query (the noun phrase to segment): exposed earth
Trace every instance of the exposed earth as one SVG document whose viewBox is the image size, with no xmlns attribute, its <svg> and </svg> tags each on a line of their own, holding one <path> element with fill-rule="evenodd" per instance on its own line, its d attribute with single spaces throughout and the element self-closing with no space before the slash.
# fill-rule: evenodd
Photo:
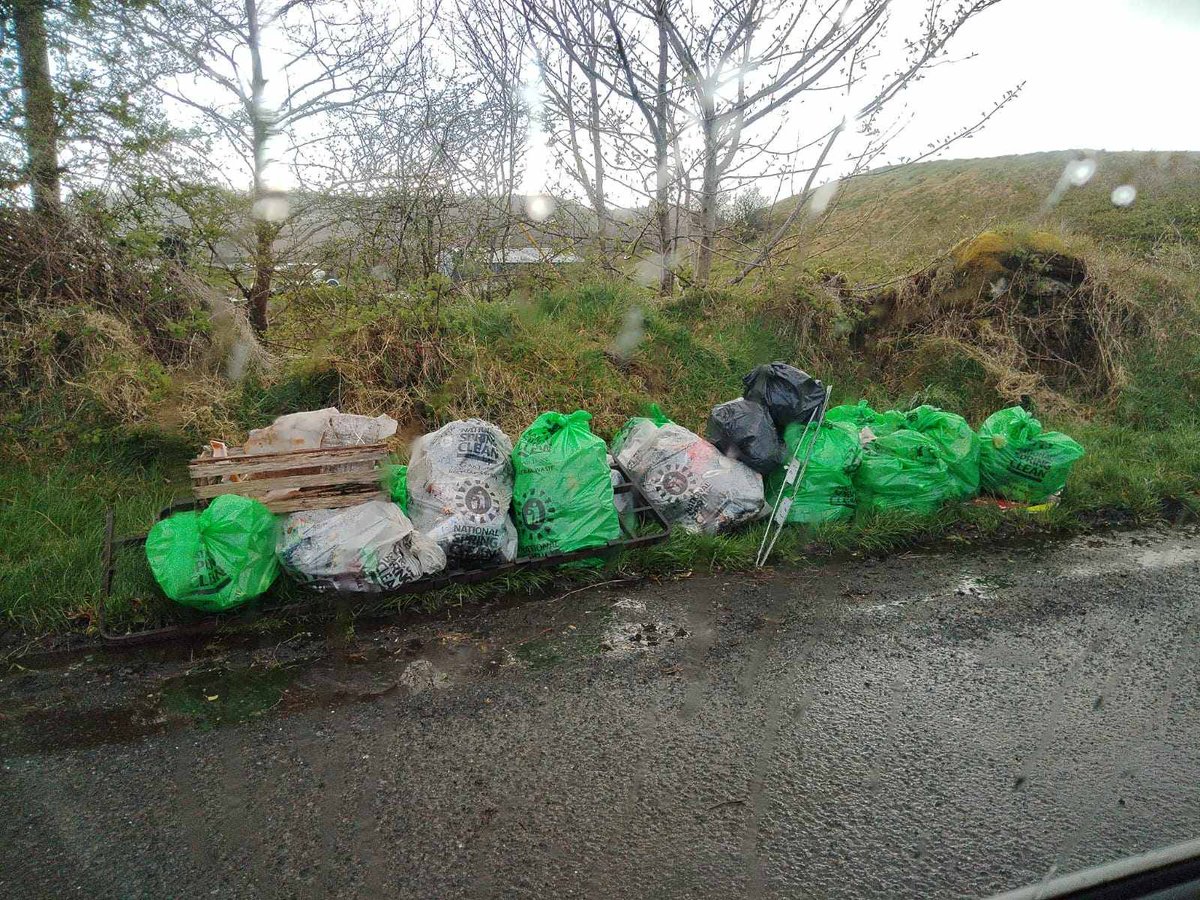
<svg viewBox="0 0 1200 900">
<path fill-rule="evenodd" d="M 215 639 L 155 650 L 86 652 L 6 663 L 0 691 L 0 895 L 119 897 L 914 897 L 980 896 L 1200 835 L 1200 534 L 1166 530 L 1083 537 L 1067 543 L 843 561 L 808 569 L 593 587 L 556 598 L 462 609 L 369 630 Z"/>
</svg>

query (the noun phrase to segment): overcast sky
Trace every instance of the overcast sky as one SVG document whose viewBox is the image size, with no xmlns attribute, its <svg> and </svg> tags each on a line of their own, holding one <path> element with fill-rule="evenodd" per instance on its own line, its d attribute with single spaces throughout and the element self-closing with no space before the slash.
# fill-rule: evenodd
<svg viewBox="0 0 1200 900">
<path fill-rule="evenodd" d="M 957 55 L 977 52 L 977 58 L 936 71 L 910 93 L 909 103 L 920 112 L 904 141 L 917 148 L 974 116 L 1007 88 L 1023 80 L 1027 83 L 1021 97 L 997 115 L 982 133 L 945 151 L 944 157 L 977 157 L 1073 148 L 1116 150 L 1200 150 L 1200 118 L 1195 97 L 1200 84 L 1200 0 L 1004 0 L 965 27 L 954 46 Z"/>
<path fill-rule="evenodd" d="M 1200 150 L 1200 115 L 1196 114 L 1195 94 L 1200 84 L 1200 0 L 1004 0 L 974 19 L 951 42 L 951 57 L 960 61 L 933 69 L 889 107 L 887 115 L 912 121 L 875 164 L 882 165 L 918 155 L 937 141 L 974 122 L 1009 90 L 1024 81 L 1022 93 L 974 136 L 951 145 L 936 158 L 971 158 L 1054 150 Z M 528 152 L 523 192 L 554 191 L 556 179 L 541 137 L 534 126 Z M 892 17 L 897 33 L 911 35 L 927 0 L 892 0 Z M 789 110 L 796 140 L 829 127 L 798 106 Z M 804 173 L 761 185 L 767 195 L 786 196 L 801 188 Z M 831 178 L 849 171 L 850 163 L 833 155 L 827 175 Z M 841 151 L 853 157 L 854 137 L 844 138 Z M 619 202 L 636 202 L 633 197 L 610 185 Z M 894 39 L 889 45 L 893 54 L 900 48 Z"/>
<path fill-rule="evenodd" d="M 1023 93 L 970 140 L 957 142 L 939 155 L 944 158 L 980 157 L 1075 148 L 1097 150 L 1200 150 L 1200 115 L 1196 115 L 1196 94 L 1200 80 L 1200 0 L 1004 0 L 970 22 L 950 45 L 954 58 L 975 57 L 935 69 L 901 97 L 914 119 L 878 165 L 921 152 L 927 145 L 973 122 L 1012 86 L 1025 81 Z M 522 190 L 531 193 L 553 188 L 556 178 L 541 136 L 533 133 Z M 893 19 L 911 24 L 927 0 L 893 0 Z M 815 126 L 800 109 L 789 110 L 796 128 L 811 131 Z M 799 188 L 794 178 L 778 187 L 783 196 Z M 282 187 L 292 187 L 289 175 L 278 171 L 275 181 Z"/>
</svg>

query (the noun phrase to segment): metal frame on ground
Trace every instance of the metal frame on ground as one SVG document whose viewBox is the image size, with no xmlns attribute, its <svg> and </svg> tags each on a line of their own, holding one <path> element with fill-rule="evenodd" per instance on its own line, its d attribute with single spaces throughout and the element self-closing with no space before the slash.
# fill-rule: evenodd
<svg viewBox="0 0 1200 900">
<path fill-rule="evenodd" d="M 427 592 L 455 585 L 478 583 L 518 572 L 547 568 L 585 559 L 608 558 L 625 551 L 642 548 L 666 541 L 671 532 L 671 526 L 658 510 L 653 508 L 636 489 L 621 466 L 614 461 L 611 467 L 622 476 L 620 484 L 614 485 L 614 495 L 632 494 L 637 519 L 649 528 L 639 529 L 645 533 L 634 534 L 619 517 L 621 537 L 600 546 L 541 557 L 521 557 L 511 562 L 492 566 L 444 572 L 411 582 L 395 590 L 379 594 L 364 594 L 341 592 L 312 592 L 311 598 L 297 603 L 274 606 L 256 604 L 229 613 L 208 616 L 196 622 L 130 632 L 115 632 L 110 627 L 108 609 L 120 551 L 144 546 L 147 534 L 116 538 L 113 512 L 111 508 L 106 513 L 101 597 L 98 605 L 97 624 L 102 640 L 111 645 L 140 644 L 213 633 L 223 625 L 246 620 L 255 614 L 275 614 L 311 611 L 339 599 L 373 603 L 395 597 Z M 166 507 L 159 514 L 160 520 L 174 513 L 202 508 L 207 501 L 189 500 Z"/>
</svg>

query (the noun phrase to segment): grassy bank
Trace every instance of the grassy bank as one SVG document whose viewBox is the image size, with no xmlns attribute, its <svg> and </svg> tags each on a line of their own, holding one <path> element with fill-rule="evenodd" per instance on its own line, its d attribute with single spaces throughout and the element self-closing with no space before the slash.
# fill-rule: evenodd
<svg viewBox="0 0 1200 900">
<path fill-rule="evenodd" d="M 120 532 L 145 531 L 161 507 L 186 493 L 178 454 L 164 460 L 133 457 L 117 448 L 79 449 L 40 464 L 6 466 L 0 478 L 4 501 L 0 523 L 7 537 L 0 558 L 4 576 L 0 593 L 7 627 L 31 634 L 92 627 L 100 590 L 101 546 L 105 508 L 114 507 Z M 807 564 L 838 552 L 880 553 L 916 546 L 957 547 L 976 540 L 1066 533 L 1104 522 L 1149 523 L 1200 511 L 1200 437 L 1194 429 L 1177 428 L 1156 432 L 1090 424 L 1074 431 L 1089 451 L 1073 475 L 1063 502 L 1046 514 L 1032 515 L 969 505 L 947 507 L 932 517 L 872 516 L 818 530 L 787 528 L 774 557 L 776 563 Z M 400 607 L 415 605 L 426 608 L 471 601 L 502 592 L 533 593 L 549 589 L 552 583 L 566 586 L 636 574 L 662 575 L 689 572 L 750 569 L 762 534 L 761 525 L 730 535 L 713 538 L 677 534 L 669 543 L 623 557 L 602 570 L 530 573 L 494 583 L 394 601 Z M 124 554 L 113 608 L 119 622 L 140 627 L 181 621 L 189 615 L 160 597 L 140 553 Z M 285 603 L 296 597 L 283 579 L 262 602 L 264 606 Z"/>
<path fill-rule="evenodd" d="M 68 439 L 63 446 L 8 459 L 0 472 L 0 526 L 7 537 L 0 552 L 0 607 L 7 627 L 28 633 L 87 629 L 93 625 L 100 586 L 100 550 L 105 508 L 115 508 L 119 534 L 146 530 L 161 507 L 188 494 L 184 464 L 194 445 L 189 437 L 167 439 L 145 430 L 132 435 L 118 430 L 100 439 Z M 778 547 L 775 562 L 805 563 L 840 551 L 882 552 L 922 544 L 953 546 L 970 539 L 1066 532 L 1099 522 L 1148 523 L 1195 509 L 1200 483 L 1200 429 L 1194 419 L 1174 422 L 1168 410 L 1157 409 L 1149 422 L 1129 420 L 1118 412 L 1089 419 L 1053 416 L 1046 423 L 1069 431 L 1088 449 L 1071 478 L 1063 503 L 1046 515 L 1034 516 L 972 506 L 948 507 L 932 517 L 869 516 L 818 531 L 790 527 Z M 671 322 L 669 314 L 647 311 L 647 358 L 658 358 L 657 378 L 671 387 L 660 390 L 608 363 L 587 365 L 588 349 L 573 354 L 571 344 L 538 341 L 538 355 L 557 369 L 576 365 L 562 381 L 519 368 L 531 351 L 519 341 L 498 344 L 489 364 L 497 374 L 515 366 L 530 389 L 507 394 L 489 380 L 492 369 L 477 369 L 479 413 L 500 420 L 514 436 L 538 409 L 583 406 L 597 411 L 597 429 L 607 437 L 644 399 L 657 398 L 685 425 L 700 430 L 709 405 L 738 394 L 740 375 L 755 363 L 777 357 L 797 359 L 796 350 L 776 338 L 757 347 L 752 334 L 763 324 L 747 320 L 728 332 L 704 323 L 691 330 Z M 489 585 L 400 600 L 399 605 L 467 602 L 502 591 L 529 593 L 545 590 L 551 581 L 574 584 L 632 574 L 661 574 L 751 567 L 762 527 L 716 538 L 679 535 L 668 544 L 625 557 L 603 571 L 529 574 Z M 974 426 L 991 410 L 989 394 L 978 385 L 932 382 L 919 397 L 887 397 L 862 380 L 858 366 L 844 362 L 840 368 L 816 369 L 835 384 L 834 402 L 851 402 L 865 395 L 882 408 L 930 399 L 965 411 Z M 159 597 L 140 554 L 126 554 L 116 588 L 118 621 L 140 626 L 177 622 L 188 615 Z M 242 428 L 262 423 L 294 401 L 299 407 L 336 399 L 336 383 L 322 376 L 317 387 L 308 381 L 257 393 L 257 404 L 242 397 Z M 539 312 L 569 334 L 592 300 L 586 299 L 566 310 L 562 301 Z M 285 603 L 291 594 L 283 580 L 263 604 Z M 458 401 L 438 418 L 470 414 Z M 531 336 L 545 333 L 536 317 L 524 324 Z M 428 385 L 432 397 L 442 388 Z M 515 307 L 512 316 L 529 314 Z"/>
<path fill-rule="evenodd" d="M 930 403 L 962 413 L 974 425 L 1027 389 L 1044 424 L 1067 431 L 1086 447 L 1061 504 L 1040 517 L 975 506 L 949 507 L 930 517 L 867 516 L 824 530 L 788 529 L 774 560 L 799 564 L 841 552 L 884 552 L 902 547 L 1068 531 L 1103 522 L 1148 523 L 1196 510 L 1200 470 L 1200 275 L 1191 258 L 1196 224 L 1171 212 L 1191 188 L 1160 167 L 1128 233 L 1098 198 L 1128 173 L 1107 170 L 1089 194 L 1069 195 L 1051 223 L 1053 246 L 1084 268 L 1066 303 L 1021 295 L 999 312 L 962 306 L 964 291 L 975 297 L 998 274 L 964 264 L 888 294 L 861 285 L 879 274 L 899 275 L 988 224 L 994 203 L 1019 211 L 994 258 L 1016 258 L 1024 281 L 1035 286 L 1046 276 L 1029 223 L 1064 160 L 1048 155 L 1009 165 L 936 164 L 878 178 L 872 200 L 867 179 L 848 188 L 838 228 L 885 199 L 886 215 L 837 245 L 822 246 L 731 292 L 687 292 L 663 303 L 628 281 L 585 280 L 470 298 L 429 285 L 398 294 L 376 294 L 355 287 L 306 289 L 280 299 L 269 340 L 280 366 L 231 385 L 181 365 L 158 372 L 138 398 L 103 396 L 138 366 L 111 341 L 85 356 L 92 369 L 72 370 L 54 389 L 10 398 L 0 416 L 0 627 L 15 635 L 90 629 L 100 592 L 100 548 L 106 507 L 115 508 L 119 534 L 146 531 L 159 508 L 188 494 L 184 463 L 204 438 L 235 440 L 279 414 L 333 404 L 347 411 L 393 414 L 402 424 L 396 452 L 406 454 L 407 439 L 451 419 L 480 415 L 516 436 L 543 410 L 589 409 L 595 430 L 606 438 L 650 400 L 691 430 L 702 432 L 710 406 L 741 394 L 741 376 L 756 364 L 784 358 L 834 385 L 834 404 L 866 399 L 879 410 Z M 556 580 L 572 584 L 626 575 L 748 568 L 762 535 L 760 526 L 716 539 L 684 536 L 592 572 L 533 573 L 485 586 L 400 600 L 427 606 L 470 601 L 498 591 L 537 592 Z M 116 587 L 118 620 L 136 626 L 176 622 L 188 614 L 160 598 L 142 559 L 131 553 Z M 1051 367 L 1027 327 L 1041 315 L 1064 334 Z M 933 333 L 952 313 L 963 319 L 960 331 Z M 264 604 L 287 602 L 290 590 L 281 582 Z M 1002 317 L 1019 323 L 997 338 Z M 1173 238 L 1146 242 L 1156 228 Z M 196 316 L 187 328 L 210 327 Z"/>
</svg>

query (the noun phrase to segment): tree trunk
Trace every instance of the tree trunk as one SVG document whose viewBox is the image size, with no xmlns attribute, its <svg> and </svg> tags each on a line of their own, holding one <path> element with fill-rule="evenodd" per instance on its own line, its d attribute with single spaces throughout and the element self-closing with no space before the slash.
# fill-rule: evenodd
<svg viewBox="0 0 1200 900">
<path fill-rule="evenodd" d="M 12 7 L 18 62 L 24 105 L 24 140 L 27 154 L 28 174 L 34 210 L 41 214 L 57 211 L 61 201 L 54 89 L 51 79 L 46 29 L 44 0 L 15 0 Z"/>
<path fill-rule="evenodd" d="M 275 265 L 274 264 L 273 247 L 276 230 L 269 222 L 258 222 L 255 226 L 256 249 L 255 254 L 255 276 L 248 298 L 250 322 L 256 333 L 261 336 L 268 328 L 268 305 L 270 298 Z"/>
<path fill-rule="evenodd" d="M 267 144 L 270 134 L 270 125 L 262 105 L 265 88 L 256 0 L 245 0 L 248 44 L 251 60 L 251 107 L 248 111 L 251 121 L 254 158 L 253 163 L 253 199 L 252 214 L 256 220 L 255 229 L 254 280 L 248 297 L 250 322 L 256 333 L 262 337 L 268 326 L 268 308 L 275 266 L 273 247 L 277 229 L 268 219 L 265 205 L 266 195 L 264 173 L 267 163 Z"/>
<path fill-rule="evenodd" d="M 589 75 L 589 130 L 592 147 L 594 178 L 594 203 L 597 220 L 597 230 L 598 248 L 602 257 L 607 258 L 607 240 L 609 228 L 609 216 L 606 199 L 605 173 L 602 146 L 600 111 L 600 103 L 597 80 Z"/>
<path fill-rule="evenodd" d="M 670 223 L 670 194 L 667 91 L 668 81 L 669 46 L 666 17 L 668 13 L 665 0 L 659 0 L 656 9 L 656 18 L 658 30 L 658 64 L 655 111 L 656 130 L 655 142 L 656 184 L 655 202 L 661 260 L 660 296 L 667 297 L 673 295 L 674 279 L 672 253 L 673 245 Z"/>
<path fill-rule="evenodd" d="M 700 238 L 695 270 L 695 283 L 702 287 L 707 286 L 710 278 L 717 221 L 718 179 L 717 175 L 716 116 L 710 111 L 706 111 L 703 122 L 704 150 L 704 162 L 700 196 Z"/>
</svg>

